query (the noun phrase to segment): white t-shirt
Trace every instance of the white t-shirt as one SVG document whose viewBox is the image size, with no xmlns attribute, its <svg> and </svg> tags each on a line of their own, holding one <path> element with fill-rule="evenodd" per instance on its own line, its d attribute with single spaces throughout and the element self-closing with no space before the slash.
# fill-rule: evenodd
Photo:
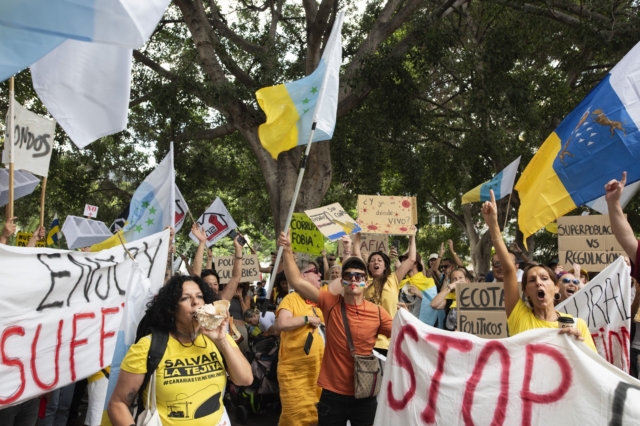
<svg viewBox="0 0 640 426">
<path fill-rule="evenodd" d="M 275 318 L 275 313 L 270 311 L 267 311 L 263 318 L 262 313 L 260 313 L 259 318 L 259 327 L 263 332 L 267 332 L 268 329 L 275 324 L 276 316 Z"/>
</svg>

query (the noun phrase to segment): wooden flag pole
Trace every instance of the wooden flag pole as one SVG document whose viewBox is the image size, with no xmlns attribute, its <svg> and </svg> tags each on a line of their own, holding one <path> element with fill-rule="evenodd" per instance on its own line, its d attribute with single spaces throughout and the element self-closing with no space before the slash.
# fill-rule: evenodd
<svg viewBox="0 0 640 426">
<path fill-rule="evenodd" d="M 42 180 L 41 194 L 40 205 L 40 226 L 45 227 L 44 221 L 45 205 L 45 195 L 47 182 L 47 178 L 45 175 Z"/>
<path fill-rule="evenodd" d="M 13 114 L 14 92 L 14 77 L 11 77 L 9 81 L 9 111 L 7 123 L 7 130 L 5 138 L 5 143 L 10 143 L 9 150 L 9 201 L 6 208 L 6 220 L 9 220 L 14 217 L 14 166 L 13 145 L 13 141 L 11 135 L 13 134 L 12 130 L 13 126 Z"/>
</svg>

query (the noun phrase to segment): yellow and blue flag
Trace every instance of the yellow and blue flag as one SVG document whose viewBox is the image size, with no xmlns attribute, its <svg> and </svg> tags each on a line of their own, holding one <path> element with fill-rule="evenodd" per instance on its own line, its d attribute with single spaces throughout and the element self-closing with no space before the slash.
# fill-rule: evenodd
<svg viewBox="0 0 640 426">
<path fill-rule="evenodd" d="M 60 223 L 58 217 L 56 213 L 51 224 L 50 229 L 47 235 L 47 245 L 50 246 L 57 243 L 61 236 L 60 230 L 61 232 Z"/>
<path fill-rule="evenodd" d="M 263 88 L 256 92 L 257 101 L 266 115 L 266 122 L 259 127 L 259 137 L 262 145 L 275 160 L 280 153 L 308 143 L 313 123 L 317 123 L 311 143 L 331 139 L 335 128 L 339 83 L 339 73 L 342 57 L 341 31 L 344 12 L 340 12 L 337 16 L 328 41 L 319 64 L 313 73 L 297 81 Z"/>
<path fill-rule="evenodd" d="M 500 199 L 510 194 L 513 190 L 515 180 L 519 164 L 521 157 L 519 157 L 498 173 L 490 180 L 478 186 L 464 194 L 462 198 L 462 204 L 466 204 L 474 202 L 482 202 L 490 200 L 490 190 L 493 190 L 496 200 Z"/>
<path fill-rule="evenodd" d="M 640 169 L 637 165 L 640 160 L 640 134 L 637 129 L 640 122 L 640 98 L 638 90 L 640 83 L 640 42 L 628 53 L 561 123 L 542 145 L 523 173 L 516 186 L 521 202 L 519 210 L 518 222 L 525 239 L 550 222 L 576 208 L 605 194 L 604 185 L 613 178 L 619 179 L 623 171 L 627 171 L 629 183 L 640 180 Z"/>
</svg>

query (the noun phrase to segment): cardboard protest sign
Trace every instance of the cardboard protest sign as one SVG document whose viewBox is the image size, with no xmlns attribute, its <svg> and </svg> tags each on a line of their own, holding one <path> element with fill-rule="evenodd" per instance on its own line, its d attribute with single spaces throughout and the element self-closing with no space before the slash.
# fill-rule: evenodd
<svg viewBox="0 0 640 426">
<path fill-rule="evenodd" d="M 573 263 L 578 263 L 584 269 L 588 271 L 601 271 L 616 260 L 620 255 L 624 256 L 624 250 L 617 242 L 612 232 L 608 215 L 587 215 L 585 216 L 566 216 L 558 218 L 558 231 L 559 261 L 565 270 L 571 270 Z"/>
<path fill-rule="evenodd" d="M 134 262 L 121 246 L 95 253 L 90 253 L 42 248 L 25 248 L 0 245 L 0 269 L 3 275 L 0 281 L 0 351 L 2 358 L 0 365 L 0 409 L 28 400 L 87 377 L 110 365 L 116 344 L 116 333 L 120 327 L 126 294 L 132 273 Z M 162 286 L 166 265 L 170 236 L 168 230 L 125 245 L 151 284 L 150 291 L 156 291 Z"/>
<path fill-rule="evenodd" d="M 227 235 L 229 232 L 237 227 L 235 222 L 227 210 L 221 199 L 218 196 L 211 205 L 199 218 L 196 222 L 199 226 L 204 227 L 205 233 L 207 237 L 207 247 L 211 247 L 216 242 Z M 189 236 L 197 245 L 199 243 L 198 239 L 190 231 Z"/>
<path fill-rule="evenodd" d="M 85 206 L 83 216 L 91 218 L 95 218 L 97 217 L 98 207 L 93 205 L 85 204 Z"/>
<path fill-rule="evenodd" d="M 257 255 L 248 255 L 244 254 L 242 261 L 242 276 L 240 280 L 241 282 L 252 281 L 256 281 L 260 279 L 260 274 L 259 269 L 260 265 L 258 260 Z M 214 257 L 214 267 L 220 278 L 220 284 L 225 284 L 229 282 L 231 278 L 234 262 L 241 261 L 233 256 Z"/>
<path fill-rule="evenodd" d="M 28 232 L 18 232 L 16 235 L 16 242 L 15 246 L 22 247 L 26 247 L 29 241 L 33 234 L 34 233 Z M 41 240 L 36 242 L 36 247 L 46 247 L 45 240 Z"/>
<path fill-rule="evenodd" d="M 608 363 L 586 345 L 573 337 L 559 334 L 557 329 L 536 329 L 502 340 L 486 340 L 469 334 L 449 332 L 430 327 L 405 310 L 400 309 L 394 319 L 390 345 L 378 402 L 374 426 L 405 425 L 440 425 L 457 426 L 480 425 L 634 425 L 640 415 L 640 381 L 625 374 Z"/>
<path fill-rule="evenodd" d="M 2 160 L 4 164 L 9 164 L 10 160 L 10 151 L 13 150 L 13 160 L 15 169 L 22 169 L 43 177 L 47 177 L 54 139 L 56 122 L 40 116 L 25 109 L 18 102 L 14 101 L 14 108 L 13 129 L 7 129 L 7 133 L 10 133 L 9 138 L 13 143 L 5 143 Z"/>
<path fill-rule="evenodd" d="M 293 213 L 291 224 L 291 241 L 293 252 L 306 253 L 317 256 L 321 255 L 324 248 L 324 236 L 306 214 L 302 213 Z"/>
<path fill-rule="evenodd" d="M 339 239 L 344 235 L 350 235 L 361 231 L 360 227 L 345 211 L 339 203 L 335 203 L 330 205 L 305 211 L 307 215 L 320 231 L 325 236 L 332 241 Z"/>
<path fill-rule="evenodd" d="M 370 253 L 378 251 L 381 251 L 387 254 L 389 253 L 389 239 L 388 235 L 364 234 L 360 234 L 360 247 L 361 253 Z M 338 242 L 338 255 L 339 257 L 343 256 L 343 246 L 341 242 Z M 353 240 L 353 237 L 350 238 Z"/>
<path fill-rule="evenodd" d="M 631 288 L 630 268 L 626 264 L 623 258 L 618 258 L 615 262 L 600 273 L 583 288 L 565 301 L 556 306 L 556 310 L 581 318 L 587 323 L 599 354 L 613 365 L 628 373 L 630 366 L 630 353 L 629 355 L 631 324 L 631 302 L 630 298 Z"/>
<path fill-rule="evenodd" d="M 395 235 L 413 235 L 416 233 L 417 217 L 417 202 L 415 197 L 380 196 L 358 195 L 358 223 L 363 229 L 362 233 L 384 234 Z"/>
<path fill-rule="evenodd" d="M 457 315 L 457 330 L 475 335 L 480 337 L 494 339 L 508 337 L 507 322 L 504 303 L 504 288 L 503 283 L 456 283 Z"/>
</svg>

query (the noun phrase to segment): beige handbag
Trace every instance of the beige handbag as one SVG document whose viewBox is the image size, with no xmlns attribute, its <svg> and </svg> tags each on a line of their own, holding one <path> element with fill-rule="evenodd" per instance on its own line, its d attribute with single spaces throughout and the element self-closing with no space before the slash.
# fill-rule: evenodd
<svg viewBox="0 0 640 426">
<path fill-rule="evenodd" d="M 379 360 L 373 354 L 369 355 L 356 355 L 351 335 L 349 323 L 345 307 L 344 298 L 341 302 L 341 308 L 342 316 L 348 343 L 351 354 L 354 360 L 354 395 L 356 399 L 370 398 L 375 396 L 379 393 L 381 385 L 381 372 Z"/>
</svg>

